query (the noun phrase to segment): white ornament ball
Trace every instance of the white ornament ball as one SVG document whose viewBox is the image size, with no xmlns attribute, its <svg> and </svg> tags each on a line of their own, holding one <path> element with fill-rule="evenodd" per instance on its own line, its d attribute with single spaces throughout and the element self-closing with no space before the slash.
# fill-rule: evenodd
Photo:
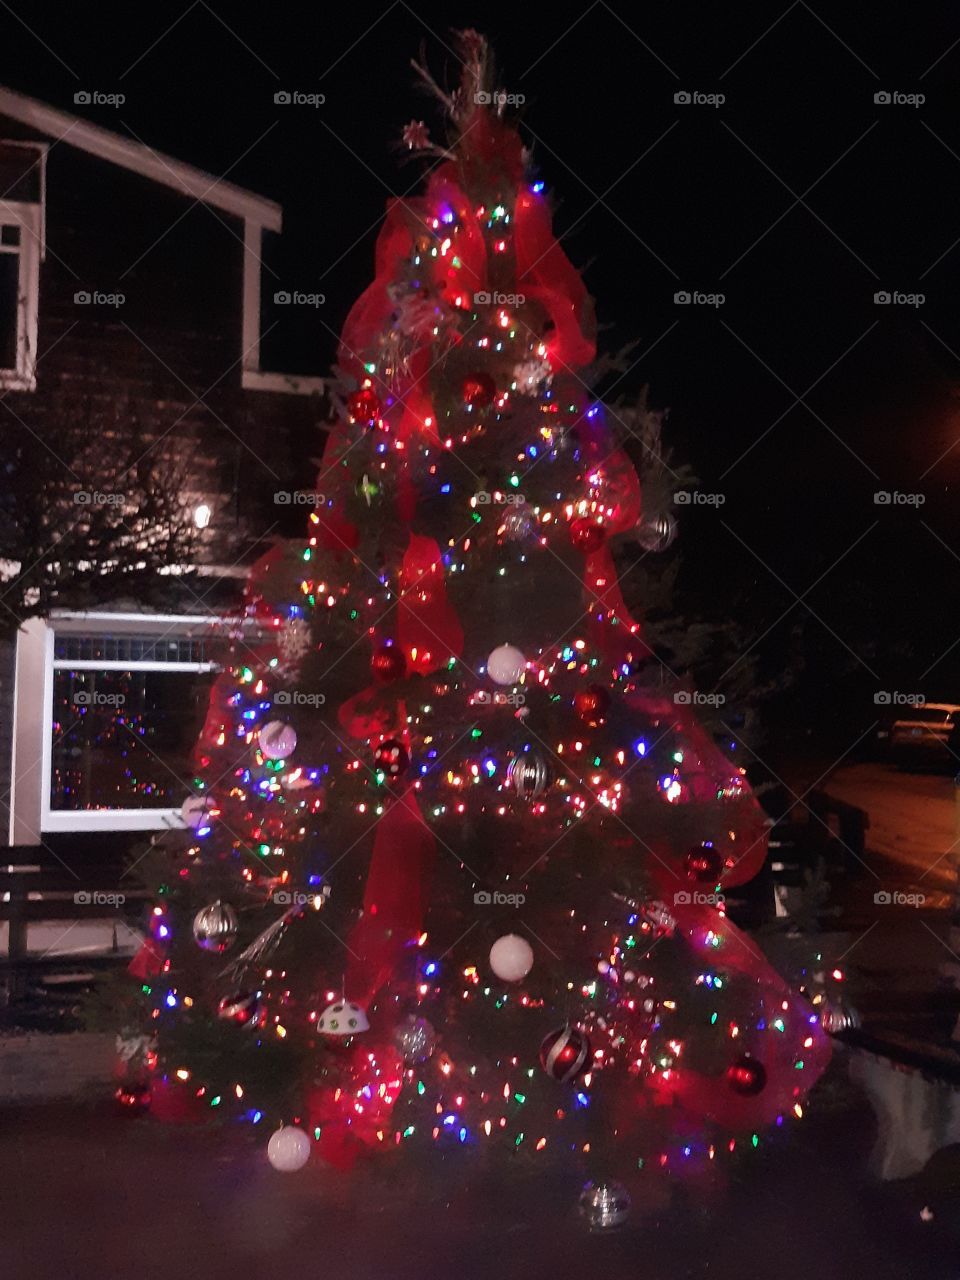
<svg viewBox="0 0 960 1280">
<path fill-rule="evenodd" d="M 499 646 L 490 653 L 487 662 L 487 673 L 496 684 L 504 686 L 516 684 L 524 673 L 526 665 L 526 660 L 524 654 L 514 646 L 507 644 Z"/>
<path fill-rule="evenodd" d="M 283 1126 L 270 1136 L 267 1148 L 267 1157 L 274 1169 L 281 1172 L 296 1172 L 306 1164 L 310 1156 L 311 1144 L 309 1136 L 301 1129 L 295 1126 Z"/>
<path fill-rule="evenodd" d="M 187 797 L 181 808 L 181 818 L 186 827 L 195 831 L 209 822 L 212 809 L 215 808 L 215 802 L 212 796 L 195 794 Z"/>
<path fill-rule="evenodd" d="M 295 751 L 297 744 L 297 735 L 292 726 L 280 720 L 274 720 L 266 723 L 260 728 L 258 738 L 260 750 L 267 759 L 286 759 Z"/>
<path fill-rule="evenodd" d="M 489 959 L 491 968 L 497 977 L 506 982 L 517 982 L 523 979 L 532 969 L 534 961 L 534 953 L 529 943 L 519 935 L 509 934 L 501 937 L 491 947 Z"/>
</svg>

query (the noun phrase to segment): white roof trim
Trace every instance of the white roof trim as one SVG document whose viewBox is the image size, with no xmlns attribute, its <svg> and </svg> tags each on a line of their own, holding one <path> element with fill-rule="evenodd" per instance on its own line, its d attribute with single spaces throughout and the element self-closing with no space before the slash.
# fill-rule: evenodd
<svg viewBox="0 0 960 1280">
<path fill-rule="evenodd" d="M 194 199 L 278 232 L 282 226 L 282 209 L 279 204 L 150 148 L 0 85 L 0 114 L 35 129 L 41 133 L 174 189 Z"/>
</svg>

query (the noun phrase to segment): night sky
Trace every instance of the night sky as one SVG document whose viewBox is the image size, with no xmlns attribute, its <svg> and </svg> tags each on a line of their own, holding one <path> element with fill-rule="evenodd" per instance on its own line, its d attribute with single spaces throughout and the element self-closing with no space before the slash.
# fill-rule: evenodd
<svg viewBox="0 0 960 1280">
<path fill-rule="evenodd" d="M 422 118 L 442 133 L 433 104 L 415 90 L 409 60 L 422 46 L 438 78 L 456 79 L 450 28 L 475 25 L 494 41 L 506 90 L 526 97 L 521 114 L 539 171 L 556 200 L 556 228 L 595 296 L 608 347 L 636 339 L 635 365 L 619 391 L 649 385 L 652 403 L 669 409 L 670 441 L 725 504 L 684 513 L 682 537 L 685 597 L 706 617 L 740 616 L 770 672 L 802 655 L 805 673 L 797 689 L 812 721 L 835 717 L 850 739 L 875 719 L 874 690 L 897 689 L 960 702 L 958 599 L 960 527 L 954 502 L 960 470 L 960 252 L 960 11 L 948 4 L 625 5 L 410 4 L 321 6 L 192 4 L 71 6 L 3 4 L 0 81 L 70 111 L 78 88 L 127 95 L 122 108 L 76 108 L 89 118 L 282 202 L 287 229 L 267 260 L 281 288 L 324 292 L 327 304 L 293 331 L 286 315 L 264 345 L 273 367 L 325 373 L 343 316 L 372 273 L 374 239 L 387 197 L 414 189 L 419 171 L 395 144 L 406 121 Z M 284 89 L 326 95 L 323 107 L 276 106 L 273 94 Z M 721 306 L 675 304 L 679 290 L 725 295 Z M 923 505 L 876 505 L 876 490 L 923 495 Z M 925 297 L 921 305 L 874 303 L 878 291 Z M 721 104 L 674 102 L 680 92 L 726 96 Z M 926 101 L 877 103 L 874 94 L 896 92 Z"/>
</svg>

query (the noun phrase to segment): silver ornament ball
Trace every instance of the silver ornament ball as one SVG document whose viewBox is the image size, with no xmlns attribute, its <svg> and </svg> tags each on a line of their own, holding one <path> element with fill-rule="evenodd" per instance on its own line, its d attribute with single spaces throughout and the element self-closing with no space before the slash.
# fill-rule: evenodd
<svg viewBox="0 0 960 1280">
<path fill-rule="evenodd" d="M 203 950 L 221 953 L 229 949 L 235 941 L 238 930 L 238 917 L 231 905 L 218 901 L 200 909 L 194 917 L 192 926 L 194 939 Z"/>
<path fill-rule="evenodd" d="M 666 550 L 674 541 L 677 535 L 678 529 L 676 518 L 671 512 L 667 511 L 641 520 L 636 530 L 636 537 L 642 547 L 649 552 L 658 552 Z"/>
<path fill-rule="evenodd" d="M 856 1010 L 843 1000 L 831 1000 L 825 997 L 820 1006 L 819 1019 L 821 1027 L 827 1034 L 834 1035 L 860 1027 L 860 1017 Z"/>
<path fill-rule="evenodd" d="M 532 750 L 516 757 L 510 763 L 507 770 L 507 782 L 522 799 L 535 799 L 545 792 L 550 781 L 550 770 L 546 758 L 538 751 Z"/>
<path fill-rule="evenodd" d="M 579 1209 L 592 1231 L 606 1230 L 620 1225 L 628 1219 L 631 1209 L 631 1199 L 625 1187 L 619 1182 L 611 1180 L 599 1182 L 589 1182 L 584 1186 L 579 1199 Z"/>
</svg>

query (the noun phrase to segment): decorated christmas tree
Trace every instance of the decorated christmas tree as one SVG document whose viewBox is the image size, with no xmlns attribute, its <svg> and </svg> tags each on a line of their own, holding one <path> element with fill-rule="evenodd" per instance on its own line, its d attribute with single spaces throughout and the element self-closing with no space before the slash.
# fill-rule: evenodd
<svg viewBox="0 0 960 1280">
<path fill-rule="evenodd" d="M 754 943 L 725 916 L 724 891 L 753 877 L 766 856 L 764 820 L 742 774 L 697 722 L 688 692 L 668 684 L 617 584 L 616 541 L 636 539 L 655 556 L 675 533 L 668 500 L 644 493 L 617 422 L 587 390 L 596 351 L 593 300 L 552 233 L 550 205 L 499 92 L 484 39 L 461 35 L 464 79 L 450 96 L 420 71 L 443 104 L 449 136 L 437 144 L 419 121 L 404 129 L 404 145 L 427 163 L 423 195 L 391 201 L 376 248 L 376 274 L 343 323 L 332 422 L 303 541 L 276 547 L 253 569 L 230 657 L 216 681 L 196 755 L 196 791 L 184 805 L 185 828 L 156 842 L 147 859 L 157 890 L 152 936 L 133 965 L 155 1038 L 149 1053 L 153 1074 L 196 1104 L 264 1125 L 276 1167 L 296 1167 L 310 1152 L 344 1170 L 360 1156 L 427 1146 L 563 1154 L 598 1180 L 592 1212 L 617 1218 L 617 1170 L 675 1168 L 757 1145 L 766 1129 L 792 1119 L 827 1061 L 828 1045 L 812 1007 L 785 987 Z"/>
</svg>

